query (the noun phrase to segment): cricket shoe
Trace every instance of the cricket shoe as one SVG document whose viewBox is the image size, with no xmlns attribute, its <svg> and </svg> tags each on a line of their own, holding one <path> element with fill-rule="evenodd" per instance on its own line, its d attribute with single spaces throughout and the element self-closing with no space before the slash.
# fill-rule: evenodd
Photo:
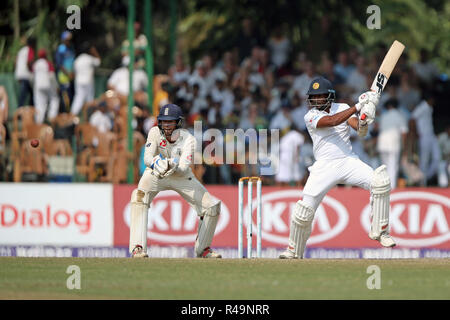
<svg viewBox="0 0 450 320">
<path fill-rule="evenodd" d="M 298 256 L 295 255 L 294 248 L 290 247 L 288 247 L 284 252 L 280 254 L 279 259 L 298 259 Z"/>
<path fill-rule="evenodd" d="M 393 247 L 397 244 L 396 243 L 392 237 L 388 234 L 387 233 L 383 233 L 378 237 L 376 237 L 372 236 L 369 232 L 369 238 L 373 239 L 374 240 L 379 241 L 382 246 L 387 247 Z"/>
<path fill-rule="evenodd" d="M 221 258 L 223 257 L 219 254 L 215 252 L 209 247 L 208 247 L 203 250 L 202 254 L 197 256 L 199 258 Z"/>
<path fill-rule="evenodd" d="M 134 249 L 133 249 L 131 254 L 132 258 L 148 258 L 148 254 L 144 251 L 142 246 L 140 245 L 136 245 Z"/>
</svg>

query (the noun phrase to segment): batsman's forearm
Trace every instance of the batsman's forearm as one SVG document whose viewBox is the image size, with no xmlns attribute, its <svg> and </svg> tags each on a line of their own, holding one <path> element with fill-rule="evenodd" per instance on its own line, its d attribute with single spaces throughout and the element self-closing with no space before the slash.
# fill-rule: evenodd
<svg viewBox="0 0 450 320">
<path fill-rule="evenodd" d="M 331 116 L 324 117 L 320 119 L 317 125 L 318 128 L 323 127 L 329 127 L 336 126 L 344 122 L 350 118 L 353 114 L 357 112 L 357 110 L 355 106 L 335 114 Z"/>
<path fill-rule="evenodd" d="M 357 112 L 357 110 L 355 106 L 352 107 L 339 113 L 338 113 L 332 116 L 332 118 L 336 118 L 334 120 L 334 125 L 338 125 L 344 122 L 350 118 L 353 114 Z"/>
</svg>

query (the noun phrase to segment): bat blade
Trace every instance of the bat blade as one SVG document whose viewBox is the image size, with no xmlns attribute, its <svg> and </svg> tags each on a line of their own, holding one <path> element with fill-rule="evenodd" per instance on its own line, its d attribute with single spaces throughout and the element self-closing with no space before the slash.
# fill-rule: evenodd
<svg viewBox="0 0 450 320">
<path fill-rule="evenodd" d="M 395 40 L 384 58 L 370 89 L 375 92 L 380 93 L 383 91 L 391 74 L 401 55 L 405 47 L 401 42 Z"/>
</svg>

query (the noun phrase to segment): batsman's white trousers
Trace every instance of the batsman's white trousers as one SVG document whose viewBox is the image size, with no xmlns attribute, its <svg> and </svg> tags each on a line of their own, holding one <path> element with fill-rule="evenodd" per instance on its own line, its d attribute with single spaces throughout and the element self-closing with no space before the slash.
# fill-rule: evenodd
<svg viewBox="0 0 450 320">
<path fill-rule="evenodd" d="M 303 202 L 315 211 L 326 194 L 329 190 L 338 184 L 342 184 L 356 186 L 369 190 L 370 188 L 374 170 L 358 158 L 350 157 L 331 160 L 319 160 L 309 167 L 310 174 L 303 191 Z"/>
<path fill-rule="evenodd" d="M 154 198 L 160 191 L 167 190 L 173 190 L 181 195 L 196 211 L 199 216 L 203 216 L 205 211 L 218 203 L 219 201 L 212 198 L 210 194 L 206 189 L 196 178 L 192 172 L 184 176 L 172 175 L 162 179 L 157 178 L 156 176 L 152 175 L 152 169 L 146 168 L 138 184 L 138 189 L 149 193 L 149 203 L 151 203 Z"/>
</svg>

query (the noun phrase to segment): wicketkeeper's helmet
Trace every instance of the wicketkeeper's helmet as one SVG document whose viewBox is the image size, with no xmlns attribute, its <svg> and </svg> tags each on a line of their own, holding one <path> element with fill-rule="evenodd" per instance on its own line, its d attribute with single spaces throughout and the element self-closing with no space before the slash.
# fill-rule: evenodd
<svg viewBox="0 0 450 320">
<path fill-rule="evenodd" d="M 158 116 L 157 117 L 158 122 L 158 126 L 161 130 L 161 123 L 159 123 L 163 120 L 176 120 L 177 122 L 176 129 L 181 128 L 183 125 L 183 120 L 184 120 L 182 111 L 180 107 L 174 104 L 167 104 L 162 107 L 161 108 Z"/>
</svg>

